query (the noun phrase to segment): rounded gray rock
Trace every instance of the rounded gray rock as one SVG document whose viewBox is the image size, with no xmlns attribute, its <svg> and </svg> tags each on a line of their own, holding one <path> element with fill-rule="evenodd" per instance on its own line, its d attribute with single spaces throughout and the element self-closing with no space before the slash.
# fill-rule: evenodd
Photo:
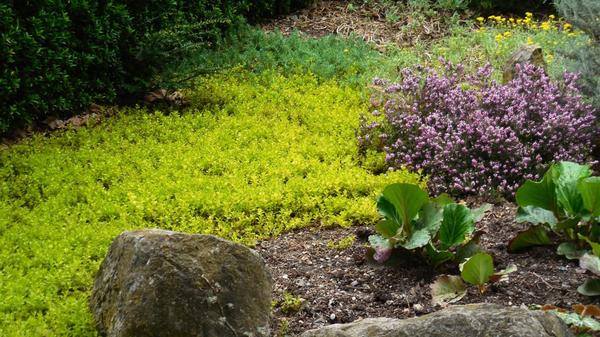
<svg viewBox="0 0 600 337">
<path fill-rule="evenodd" d="M 428 315 L 403 320 L 386 318 L 375 318 L 365 319 L 346 324 L 336 324 L 305 332 L 300 337 L 442 337 L 573 337 L 572 333 L 564 323 L 554 314 L 540 311 L 531 311 L 520 308 L 508 307 L 492 304 L 472 304 L 470 305 L 453 306 Z"/>
<path fill-rule="evenodd" d="M 126 231 L 114 240 L 96 276 L 90 303 L 90 308 L 96 321 L 100 336 L 117 337 L 208 337 L 218 336 L 229 337 L 269 337 L 272 279 L 262 258 L 254 251 L 244 246 L 209 235 L 193 235 L 161 230 Z"/>
</svg>

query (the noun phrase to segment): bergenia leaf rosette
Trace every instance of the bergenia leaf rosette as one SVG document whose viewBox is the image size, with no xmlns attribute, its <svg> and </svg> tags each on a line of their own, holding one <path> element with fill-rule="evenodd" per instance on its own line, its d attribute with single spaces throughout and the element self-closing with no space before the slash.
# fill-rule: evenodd
<svg viewBox="0 0 600 337">
<path fill-rule="evenodd" d="M 516 194 L 516 200 L 519 207 L 516 221 L 529 223 L 533 226 L 519 234 L 511 240 L 508 247 L 510 252 L 517 252 L 536 245 L 549 245 L 554 243 L 549 236 L 550 232 L 562 242 L 557 249 L 557 253 L 569 259 L 579 259 L 581 267 L 596 275 L 596 279 L 591 279 L 577 289 L 584 295 L 595 296 L 600 295 L 600 282 L 597 278 L 600 274 L 600 177 L 592 176 L 592 171 L 589 166 L 563 161 L 552 165 L 540 181 L 526 181 L 518 190 Z"/>
<path fill-rule="evenodd" d="M 373 259 L 381 263 L 390 258 L 394 248 L 400 248 L 420 254 L 428 260 L 432 265 L 436 266 L 446 262 L 456 260 L 457 256 L 464 260 L 479 251 L 478 242 L 481 233 L 473 234 L 475 227 L 475 220 L 481 219 L 486 211 L 491 208 L 487 204 L 474 211 L 463 205 L 456 203 L 445 194 L 435 198 L 429 198 L 428 194 L 417 185 L 409 184 L 393 184 L 387 186 L 377 200 L 377 207 L 382 219 L 376 224 L 375 228 L 378 234 L 369 237 L 369 241 L 374 252 Z"/>
</svg>

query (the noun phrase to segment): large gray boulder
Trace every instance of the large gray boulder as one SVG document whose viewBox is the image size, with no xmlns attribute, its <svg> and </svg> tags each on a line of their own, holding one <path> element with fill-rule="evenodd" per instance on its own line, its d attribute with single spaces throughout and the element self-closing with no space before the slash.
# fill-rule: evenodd
<svg viewBox="0 0 600 337">
<path fill-rule="evenodd" d="M 123 233 L 115 239 L 95 279 L 90 305 L 100 335 L 111 337 L 198 337 L 230 336 L 265 337 L 270 335 L 269 326 L 272 280 L 263 260 L 257 253 L 247 247 L 208 235 L 193 235 L 161 230 L 143 230 Z"/>
<path fill-rule="evenodd" d="M 397 319 L 381 318 L 364 319 L 348 324 L 336 324 L 305 332 L 300 337 L 459 337 L 573 337 L 572 333 L 562 321 L 553 314 L 539 311 L 530 311 L 525 309 L 489 304 L 472 304 L 461 306 L 453 306 L 437 312 L 419 317 L 401 320 Z"/>
</svg>

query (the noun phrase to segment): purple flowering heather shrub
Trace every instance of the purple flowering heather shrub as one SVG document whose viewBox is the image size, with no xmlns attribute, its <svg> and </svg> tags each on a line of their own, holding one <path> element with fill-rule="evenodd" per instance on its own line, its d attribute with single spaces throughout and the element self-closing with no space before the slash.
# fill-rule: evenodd
<svg viewBox="0 0 600 337">
<path fill-rule="evenodd" d="M 566 73 L 562 81 L 554 82 L 541 69 L 531 65 L 520 66 L 513 81 L 503 85 L 491 79 L 492 69 L 490 65 L 483 66 L 475 75 L 466 75 L 462 65 L 454 65 L 442 60 L 446 70 L 440 74 L 430 69 L 403 70 L 401 83 L 392 83 L 379 79 L 374 79 L 374 85 L 381 92 L 370 100 L 378 110 L 373 111 L 375 122 L 363 117 L 358 141 L 363 149 L 374 147 L 385 152 L 387 165 L 392 169 L 403 167 L 420 170 L 429 177 L 430 190 L 435 193 L 446 192 L 457 194 L 482 194 L 497 193 L 510 197 L 525 179 L 537 179 L 550 162 L 564 160 L 584 162 L 588 159 L 598 132 L 594 126 L 595 119 L 592 107 L 584 103 L 576 84 L 576 74 Z"/>
</svg>

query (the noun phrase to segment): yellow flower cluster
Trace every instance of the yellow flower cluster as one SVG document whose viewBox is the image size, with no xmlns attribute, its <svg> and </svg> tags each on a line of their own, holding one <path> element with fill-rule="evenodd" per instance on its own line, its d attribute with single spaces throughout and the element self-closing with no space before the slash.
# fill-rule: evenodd
<svg viewBox="0 0 600 337">
<path fill-rule="evenodd" d="M 500 33 L 495 36 L 495 38 L 496 42 L 501 43 L 503 40 L 512 36 L 512 32 L 508 31 L 503 32 L 505 33 Z"/>
<path fill-rule="evenodd" d="M 480 28 L 479 27 L 480 32 L 485 30 L 484 25 L 488 25 L 497 27 L 514 28 L 518 28 L 537 31 L 560 31 L 570 36 L 574 36 L 578 33 L 573 32 L 571 24 L 561 19 L 557 19 L 555 15 L 549 15 L 547 20 L 541 21 L 536 20 L 531 12 L 526 12 L 524 17 L 516 18 L 510 17 L 506 17 L 499 15 L 492 15 L 487 18 L 481 17 L 476 18 Z M 497 41 L 502 40 L 501 34 L 495 37 Z"/>
</svg>

